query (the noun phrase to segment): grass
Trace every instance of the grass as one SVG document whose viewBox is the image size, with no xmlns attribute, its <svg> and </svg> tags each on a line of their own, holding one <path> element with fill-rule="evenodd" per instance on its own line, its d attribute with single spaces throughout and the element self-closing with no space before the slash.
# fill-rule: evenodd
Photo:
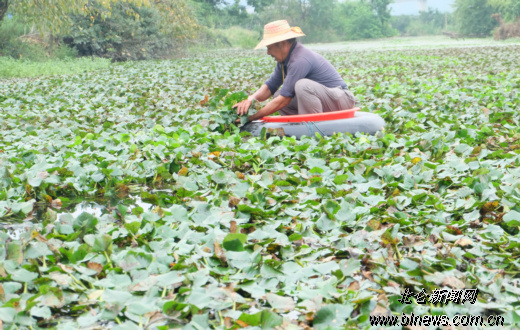
<svg viewBox="0 0 520 330">
<path fill-rule="evenodd" d="M 111 65 L 110 60 L 99 58 L 81 58 L 58 60 L 60 59 L 46 61 L 42 62 L 21 60 L 17 60 L 7 57 L 0 57 L 0 78 L 14 78 L 31 77 L 75 74 L 90 71 L 108 68 Z"/>
<path fill-rule="evenodd" d="M 253 48 L 258 44 L 259 40 L 258 41 L 259 36 L 257 31 L 253 31 L 239 27 L 235 26 L 227 29 L 222 29 L 217 31 L 218 34 L 223 37 L 230 43 L 233 48 L 242 48 L 249 49 Z"/>
</svg>

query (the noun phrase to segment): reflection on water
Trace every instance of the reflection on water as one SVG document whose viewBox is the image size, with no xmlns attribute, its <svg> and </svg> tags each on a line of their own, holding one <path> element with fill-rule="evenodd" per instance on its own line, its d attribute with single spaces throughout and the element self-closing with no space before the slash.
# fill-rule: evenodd
<svg viewBox="0 0 520 330">
<path fill-rule="evenodd" d="M 84 212 L 88 213 L 94 216 L 95 217 L 99 217 L 103 214 L 106 209 L 106 206 L 95 203 L 85 201 L 75 205 L 74 210 L 73 212 L 67 212 L 58 214 L 58 221 L 60 220 L 62 216 L 66 214 L 70 214 L 75 218 L 77 217 Z"/>
<path fill-rule="evenodd" d="M 85 212 L 90 214 L 97 218 L 109 213 L 120 204 L 125 205 L 129 211 L 136 207 L 141 207 L 144 212 L 150 211 L 154 205 L 143 201 L 140 196 L 130 196 L 129 198 L 114 200 L 107 200 L 104 205 L 94 201 L 83 201 L 58 210 L 54 210 L 56 213 L 56 221 L 59 222 L 63 216 L 71 214 L 74 219 Z M 0 230 L 4 231 L 14 240 L 19 240 L 21 233 L 32 230 L 34 223 L 41 223 L 47 216 L 48 209 L 46 208 L 36 210 L 32 219 L 27 221 L 19 222 L 0 223 Z"/>
<path fill-rule="evenodd" d="M 66 214 L 70 214 L 75 218 L 81 214 L 85 212 L 90 214 L 97 218 L 98 218 L 105 214 L 110 212 L 111 209 L 115 208 L 119 204 L 123 204 L 127 207 L 129 211 L 136 207 L 141 207 L 145 212 L 150 211 L 153 205 L 149 203 L 143 202 L 140 196 L 131 196 L 130 198 L 123 200 L 118 200 L 114 203 L 112 202 L 102 205 L 96 202 L 84 201 L 74 206 L 74 212 L 62 212 L 58 214 L 57 220 L 59 221 L 61 217 Z"/>
</svg>

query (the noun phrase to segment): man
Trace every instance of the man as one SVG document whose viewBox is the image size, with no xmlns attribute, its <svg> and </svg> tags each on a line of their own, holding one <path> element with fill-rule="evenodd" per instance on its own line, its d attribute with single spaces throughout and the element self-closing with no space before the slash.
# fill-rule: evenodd
<svg viewBox="0 0 520 330">
<path fill-rule="evenodd" d="M 299 27 L 292 27 L 284 20 L 268 23 L 264 28 L 264 37 L 255 49 L 267 46 L 267 54 L 273 57 L 277 63 L 274 72 L 261 88 L 245 100 L 235 105 L 238 115 L 246 114 L 253 100 L 263 102 L 273 95 L 273 99 L 255 114 L 249 117 L 249 120 L 256 120 L 269 115 L 278 111 L 282 115 L 308 114 L 342 110 L 354 108 L 355 103 L 354 96 L 348 89 L 346 84 L 337 71 L 327 60 L 320 55 L 306 48 L 296 41 L 296 37 L 305 36 Z M 283 85 L 280 91 L 277 90 Z"/>
</svg>

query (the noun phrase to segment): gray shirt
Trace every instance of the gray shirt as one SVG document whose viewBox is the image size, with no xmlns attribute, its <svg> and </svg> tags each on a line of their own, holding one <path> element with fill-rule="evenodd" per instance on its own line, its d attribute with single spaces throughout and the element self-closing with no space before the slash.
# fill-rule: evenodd
<svg viewBox="0 0 520 330">
<path fill-rule="evenodd" d="M 279 88 L 283 84 L 280 95 L 292 98 L 295 96 L 295 85 L 298 80 L 306 78 L 319 83 L 329 88 L 340 87 L 347 88 L 346 84 L 337 71 L 324 57 L 308 49 L 301 44 L 296 42 L 292 47 L 284 63 L 277 63 L 274 71 L 270 78 L 265 83 L 273 95 Z"/>
</svg>

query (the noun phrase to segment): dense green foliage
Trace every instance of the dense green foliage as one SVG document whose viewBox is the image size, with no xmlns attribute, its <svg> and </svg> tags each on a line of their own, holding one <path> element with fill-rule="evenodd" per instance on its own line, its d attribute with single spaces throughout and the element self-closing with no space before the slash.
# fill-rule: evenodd
<svg viewBox="0 0 520 330">
<path fill-rule="evenodd" d="M 26 40 L 21 40 L 18 33 L 0 34 L 0 54 L 16 58 L 27 54 L 34 55 L 25 58 L 43 60 L 47 57 L 61 57 L 55 55 L 55 45 L 64 41 L 74 47 L 75 56 L 95 55 L 102 57 L 109 57 L 116 60 L 160 58 L 165 56 L 174 57 L 185 44 L 195 38 L 198 27 L 191 8 L 185 1 L 175 0 L 133 0 L 125 1 L 111 0 L 103 1 L 67 0 L 53 1 L 49 0 L 33 1 L 8 0 L 6 4 L 14 19 L 7 18 L 0 16 L 0 29 L 7 32 L 19 27 L 13 25 L 23 23 L 23 38 L 27 39 L 26 32 L 31 31 L 30 37 L 38 36 L 38 45 L 29 45 Z M 57 51 L 62 54 L 66 47 Z"/>
<path fill-rule="evenodd" d="M 390 23 L 392 27 L 399 31 L 400 35 L 413 36 L 436 35 L 443 33 L 441 32 L 448 30 L 448 26 L 452 26 L 453 23 L 452 14 L 442 13 L 437 10 L 433 10 L 430 8 L 426 11 L 420 12 L 418 16 L 406 15 L 392 17 Z"/>
<path fill-rule="evenodd" d="M 454 15 L 458 32 L 465 35 L 472 35 L 489 36 L 492 30 L 497 26 L 497 22 L 490 16 L 495 13 L 493 7 L 488 4 L 487 0 L 456 0 L 455 5 L 455 10 Z"/>
<path fill-rule="evenodd" d="M 494 9 L 496 13 L 500 14 L 504 20 L 510 22 L 520 18 L 520 2 L 515 0 L 487 0 L 488 4 Z"/>
<path fill-rule="evenodd" d="M 380 28 L 384 35 L 388 34 L 387 29 L 388 31 L 388 23 L 391 17 L 390 11 L 388 7 L 389 4 L 393 2 L 392 0 L 369 0 L 369 2 L 371 6 L 374 11 L 377 18 L 378 19 Z"/>
<path fill-rule="evenodd" d="M 47 59 L 62 59 L 73 58 L 77 56 L 77 51 L 65 45 L 49 45 L 38 33 L 33 31 L 32 33 L 27 31 L 27 26 L 21 22 L 14 19 L 7 19 L 0 26 L 0 56 L 4 56 L 16 59 L 35 61 L 44 61 Z"/>
<path fill-rule="evenodd" d="M 128 13 L 138 19 L 140 14 L 135 11 L 135 8 L 149 7 L 157 9 L 160 16 L 160 23 L 165 31 L 169 33 L 179 32 L 183 30 L 185 34 L 191 34 L 195 26 L 191 10 L 185 1 L 177 0 L 95 0 L 41 0 L 37 1 L 33 0 L 26 1 L 22 0 L 4 0 L 0 2 L 0 25 L 5 18 L 5 13 L 10 13 L 30 24 L 37 27 L 38 31 L 42 33 L 50 32 L 55 33 L 68 31 L 71 24 L 73 24 L 72 17 L 75 15 L 82 15 L 86 17 L 91 17 L 100 13 L 103 19 L 112 16 L 112 9 L 122 4 L 126 6 Z"/>
<path fill-rule="evenodd" d="M 96 327 L 125 328 L 187 325 L 191 328 L 235 329 L 248 325 L 266 328 L 300 326 L 321 329 L 341 327 L 369 328 L 368 316 L 373 313 L 502 315 L 510 329 L 520 322 L 518 282 L 520 171 L 520 68 L 518 43 L 507 46 L 366 51 L 351 49 L 347 52 L 324 53 L 350 85 L 364 111 L 376 111 L 388 121 L 385 130 L 376 136 L 286 137 L 254 138 L 229 125 L 229 108 L 243 96 L 225 90 L 251 92 L 268 77 L 275 63 L 255 52 L 214 53 L 206 57 L 114 65 L 105 70 L 70 76 L 0 81 L 0 203 L 3 228 L 0 232 L 0 319 L 5 327 L 46 327 L 62 329 Z M 415 290 L 476 288 L 480 291 L 475 305 L 403 305 L 397 301 L 405 287 Z M 96 199 L 102 211 L 71 215 L 66 206 L 76 200 Z"/>
<path fill-rule="evenodd" d="M 138 60 L 164 57 L 177 52 L 175 48 L 181 46 L 176 44 L 177 40 L 161 32 L 160 15 L 156 8 L 137 7 L 122 3 L 115 3 L 112 8 L 110 17 L 102 18 L 102 7 L 98 4 L 95 16 L 89 17 L 78 15 L 73 18 L 73 24 L 68 34 L 64 37 L 64 41 L 78 50 L 79 56 L 92 56 L 105 57 L 120 61 L 125 60 Z M 139 14 L 139 20 L 135 18 L 134 13 Z"/>
<path fill-rule="evenodd" d="M 382 1 L 356 2 L 339 2 L 335 0 L 310 0 L 306 1 L 296 0 L 284 0 L 254 1 L 256 7 L 262 10 L 249 15 L 243 6 L 236 2 L 228 6 L 223 6 L 219 3 L 205 1 L 201 1 L 197 11 L 199 22 L 204 26 L 211 28 L 226 28 L 236 25 L 258 32 L 257 40 L 262 35 L 263 25 L 270 21 L 281 19 L 287 19 L 291 25 L 300 26 L 305 33 L 307 42 L 322 42 L 342 40 L 354 40 L 372 38 L 377 38 L 394 35 L 395 31 L 388 25 L 389 15 L 389 10 L 386 4 L 387 0 Z M 254 5 L 252 0 L 250 5 Z"/>
</svg>

